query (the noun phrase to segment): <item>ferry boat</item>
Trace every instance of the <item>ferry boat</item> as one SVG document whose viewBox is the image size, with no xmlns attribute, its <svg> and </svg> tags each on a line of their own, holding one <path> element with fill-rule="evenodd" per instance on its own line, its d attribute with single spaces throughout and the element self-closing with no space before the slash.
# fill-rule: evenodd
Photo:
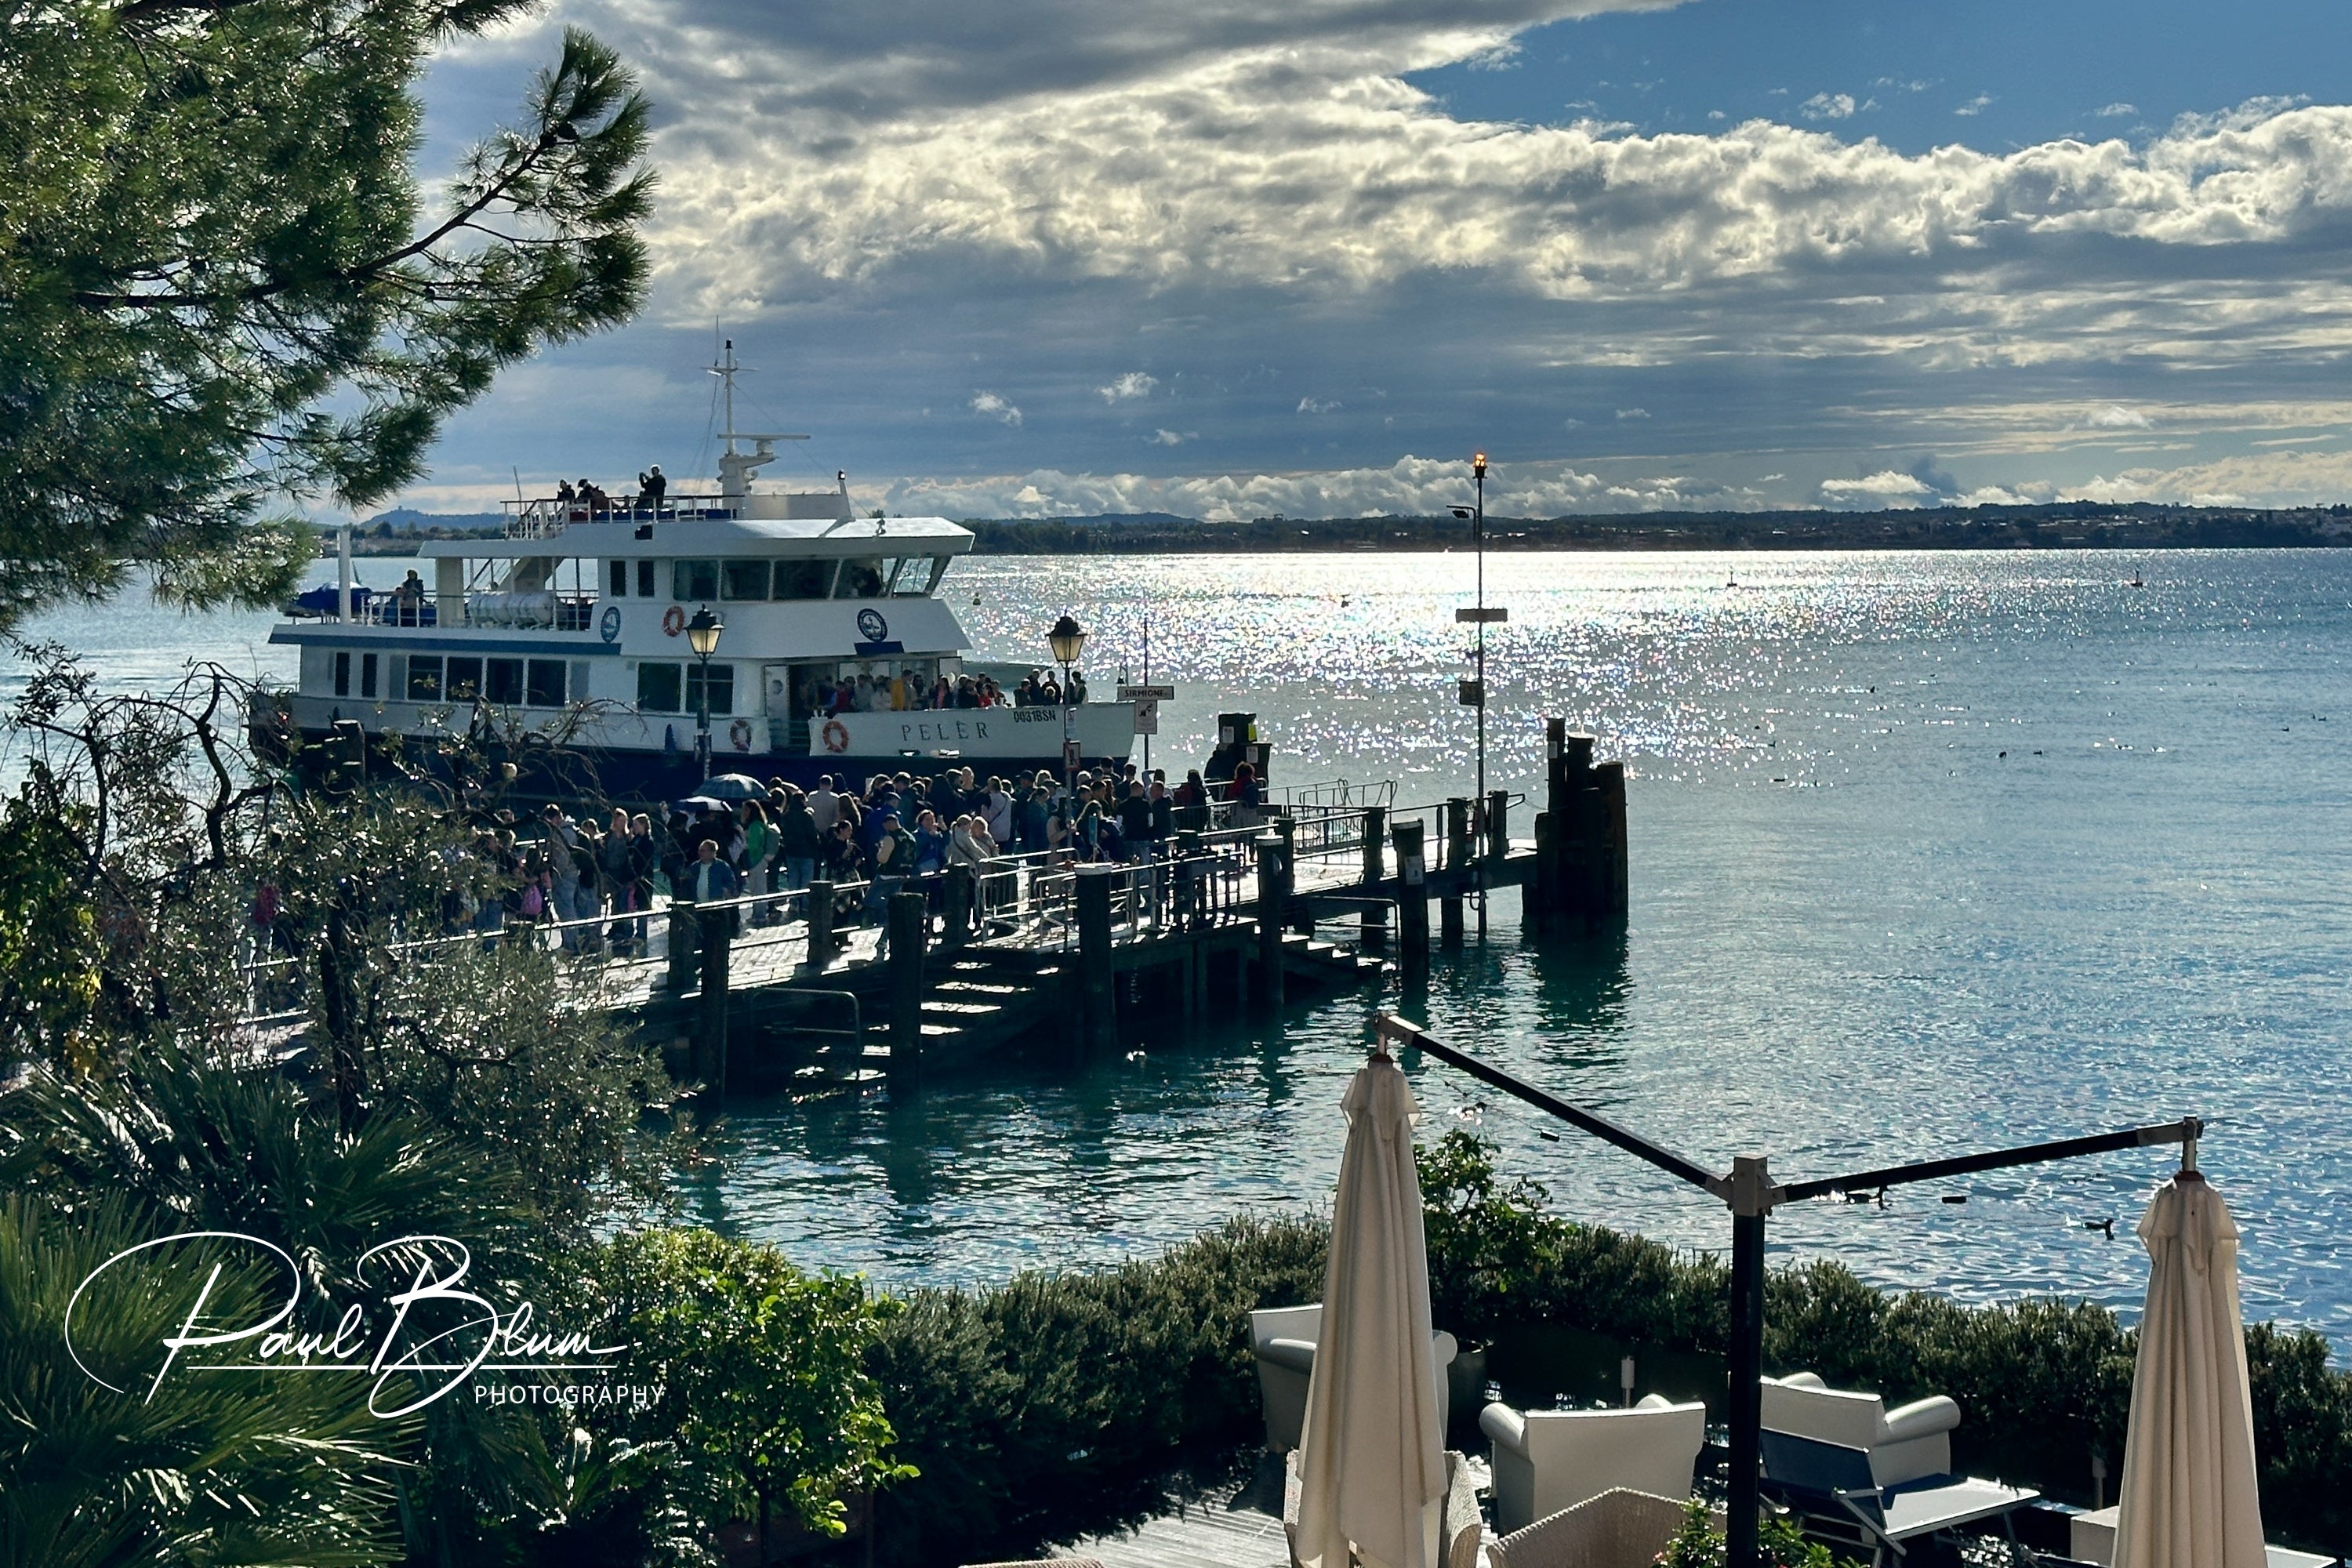
<svg viewBox="0 0 2352 1568">
<path fill-rule="evenodd" d="M 317 742 L 353 721 L 369 735 L 488 734 L 523 741 L 522 750 L 581 760 L 595 777 L 568 782 L 615 799 L 676 799 L 690 795 L 711 772 L 859 786 L 869 773 L 970 765 L 984 776 L 1125 759 L 1134 742 L 1133 703 L 968 707 L 921 707 L 940 681 L 965 674 L 969 638 L 939 592 L 952 560 L 972 548 L 973 533 L 943 517 L 856 517 L 843 472 L 834 490 L 788 494 L 758 489 L 753 477 L 793 436 L 735 432 L 731 343 L 719 366 L 726 411 L 717 491 L 593 500 L 565 495 L 509 501 L 499 537 L 424 542 L 432 581 L 414 570 L 393 590 L 355 588 L 345 535 L 337 587 L 271 630 L 270 642 L 300 647 L 299 682 L 255 718 Z M 723 626 L 710 658 L 697 658 L 688 629 L 705 610 Z M 874 705 L 840 710 L 837 691 L 862 680 Z M 709 757 L 698 756 L 699 711 L 709 700 Z"/>
</svg>

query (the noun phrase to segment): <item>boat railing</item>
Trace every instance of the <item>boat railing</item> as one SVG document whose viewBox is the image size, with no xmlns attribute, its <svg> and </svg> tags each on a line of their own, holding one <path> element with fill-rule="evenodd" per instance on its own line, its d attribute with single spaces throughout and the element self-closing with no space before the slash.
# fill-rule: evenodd
<svg viewBox="0 0 2352 1568">
<path fill-rule="evenodd" d="M 504 537 L 514 539 L 552 537 L 572 523 L 638 522 L 733 519 L 740 513 L 736 503 L 720 493 L 667 493 L 657 503 L 646 497 L 585 501 L 554 496 L 504 501 Z"/>
<path fill-rule="evenodd" d="M 457 614 L 443 619 L 440 596 L 428 591 L 423 596 L 394 592 L 355 593 L 349 624 L 412 629 L 467 626 L 583 632 L 592 628 L 599 598 L 593 591 L 543 590 L 517 594 L 478 592 L 466 595 Z M 331 624 L 343 619 L 331 610 L 319 618 Z"/>
</svg>

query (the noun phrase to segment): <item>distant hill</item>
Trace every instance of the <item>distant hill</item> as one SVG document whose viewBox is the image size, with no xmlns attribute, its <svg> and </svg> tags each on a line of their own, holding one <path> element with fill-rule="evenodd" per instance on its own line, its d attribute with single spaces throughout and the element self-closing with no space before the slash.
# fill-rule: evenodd
<svg viewBox="0 0 2352 1568">
<path fill-rule="evenodd" d="M 1486 542 L 1490 550 L 1976 549 L 2083 548 L 2136 549 L 2352 546 L 2352 507 L 2265 509 L 2072 502 L 2035 506 L 1912 509 L 1874 511 L 1790 510 L 1573 515 L 1542 519 L 1488 517 Z M 1469 524 L 1453 518 L 1382 517 L 1306 520 L 1276 516 L 1243 522 L 1140 520 L 966 520 L 981 553 L 1324 552 L 1467 549 L 1471 543 Z"/>
</svg>

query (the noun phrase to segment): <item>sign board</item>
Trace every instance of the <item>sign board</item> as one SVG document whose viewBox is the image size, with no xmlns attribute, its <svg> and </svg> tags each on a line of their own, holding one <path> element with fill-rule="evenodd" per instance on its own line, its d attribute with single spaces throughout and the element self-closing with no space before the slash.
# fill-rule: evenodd
<svg viewBox="0 0 2352 1568">
<path fill-rule="evenodd" d="M 1508 613 L 1507 608 L 1489 606 L 1485 608 L 1472 607 L 1458 607 L 1456 613 L 1457 624 L 1507 624 Z"/>
<path fill-rule="evenodd" d="M 1159 699 L 1147 697 L 1126 699 L 1133 702 L 1133 734 L 1139 736 L 1156 735 L 1158 731 L 1157 709 Z"/>
<path fill-rule="evenodd" d="M 1476 679 L 1465 679 L 1458 682 L 1458 700 L 1461 705 L 1475 707 L 1483 707 L 1483 682 Z"/>
<path fill-rule="evenodd" d="M 1118 700 L 1121 701 L 1173 701 L 1177 693 L 1171 685 L 1122 685 L 1118 688 Z"/>
<path fill-rule="evenodd" d="M 1063 742 L 1063 758 L 1064 765 L 1066 770 L 1076 770 L 1081 765 L 1082 758 L 1080 743 L 1075 738 Z"/>
<path fill-rule="evenodd" d="M 1402 884 L 1409 889 L 1424 885 L 1425 875 L 1424 859 L 1423 855 L 1416 853 L 1403 857 L 1401 863 L 1400 872 Z"/>
</svg>

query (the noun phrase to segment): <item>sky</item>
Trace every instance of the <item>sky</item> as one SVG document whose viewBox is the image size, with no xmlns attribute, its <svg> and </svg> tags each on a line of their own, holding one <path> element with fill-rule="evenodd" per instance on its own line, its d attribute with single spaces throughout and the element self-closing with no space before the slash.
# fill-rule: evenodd
<svg viewBox="0 0 2352 1568">
<path fill-rule="evenodd" d="M 678 489 L 712 471 L 713 353 L 724 335 L 744 363 L 739 428 L 806 433 L 767 476 L 805 489 L 846 471 L 859 505 L 913 514 L 1003 518 L 1156 510 L 1213 518 L 1434 512 L 1469 495 L 1468 455 L 1490 453 L 1489 510 L 1510 514 L 2101 500 L 2294 505 L 2352 500 L 2345 372 L 2352 335 L 2352 53 L 2343 0 L 1895 3 L 1891 0 L 556 0 L 536 16 L 446 53 L 426 78 L 428 172 L 507 117 L 567 25 L 587 26 L 636 65 L 656 111 L 653 291 L 635 323 L 520 365 L 448 426 L 428 477 L 398 499 L 425 510 L 470 510 L 569 476 L 615 487 L 658 461 Z"/>
</svg>

